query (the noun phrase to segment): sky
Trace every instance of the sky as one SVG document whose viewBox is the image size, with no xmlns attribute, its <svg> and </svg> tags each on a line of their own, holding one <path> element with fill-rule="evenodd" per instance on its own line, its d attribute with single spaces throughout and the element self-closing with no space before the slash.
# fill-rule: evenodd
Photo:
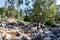
<svg viewBox="0 0 60 40">
<path fill-rule="evenodd" d="M 0 7 L 4 6 L 5 2 L 5 0 L 0 0 Z M 55 0 L 57 1 L 56 4 L 59 5 L 60 4 L 60 0 Z M 24 3 L 23 5 L 20 6 L 24 8 Z"/>
<path fill-rule="evenodd" d="M 5 0 L 0 0 L 0 7 L 4 6 L 5 2 L 4 4 Z"/>
<path fill-rule="evenodd" d="M 56 4 L 59 5 L 60 4 L 60 0 L 55 0 L 57 1 Z"/>
<path fill-rule="evenodd" d="M 5 5 L 5 1 L 7 0 L 0 0 L 0 7 L 3 7 Z M 21 4 L 21 8 L 24 9 L 26 7 L 24 3 L 23 4 L 22 6 Z M 32 4 L 33 3 L 30 3 L 30 7 Z M 28 0 L 30 1 L 32 0 Z M 24 0 L 23 2 L 25 2 Z M 15 8 L 16 8 L 16 7 L 15 6 Z"/>
</svg>

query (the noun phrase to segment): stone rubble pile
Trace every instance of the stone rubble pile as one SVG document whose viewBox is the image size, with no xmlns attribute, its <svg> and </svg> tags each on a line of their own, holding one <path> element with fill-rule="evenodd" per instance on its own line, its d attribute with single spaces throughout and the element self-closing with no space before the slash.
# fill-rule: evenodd
<svg viewBox="0 0 60 40">
<path fill-rule="evenodd" d="M 7 22 L 7 23 L 6 22 L 5 23 L 2 23 L 3 28 L 2 27 L 0 27 L 0 40 L 5 40 L 6 39 L 6 40 L 60 40 L 60 27 L 51 28 L 51 27 L 40 28 L 39 32 L 37 31 L 37 27 L 34 27 L 32 24 L 26 25 L 25 27 L 24 24 L 20 22 L 19 21 L 15 23 L 9 23 Z M 18 26 L 18 27 L 15 27 L 15 26 Z M 20 27 L 20 28 L 17 28 Z M 10 27 L 8 28 L 8 27 Z M 10 29 L 10 28 L 12 28 Z M 20 29 L 21 28 L 21 30 Z M 22 26 L 23 25 L 23 26 Z M 6 28 L 5 27 L 6 27 Z M 23 29 L 23 30 L 22 30 Z"/>
<path fill-rule="evenodd" d="M 18 30 L 14 29 L 4 28 L 0 27 L 0 40 L 4 40 L 2 39 L 6 40 L 4 39 L 9 40 L 14 40 L 12 39 L 17 40 L 60 40 L 60 27 L 52 28 L 48 29 L 50 28 L 40 29 L 39 32 L 36 32 L 36 29 L 32 28 L 31 27 L 31 32 L 32 32 L 31 35 L 31 37 L 28 36 L 28 34 L 26 34 L 22 32 L 21 32 Z M 12 34 L 13 32 L 15 36 L 12 36 Z M 32 31 L 32 30 L 33 30 L 34 31 Z"/>
<path fill-rule="evenodd" d="M 60 40 L 60 27 L 55 27 L 57 28 L 45 28 L 44 30 L 40 29 L 38 33 L 37 32 L 36 36 L 32 37 L 31 40 Z M 38 34 L 38 35 L 37 36 L 37 34 Z"/>
<path fill-rule="evenodd" d="M 29 37 L 27 37 L 29 36 L 20 31 L 15 29 L 3 28 L 1 26 L 0 31 L 0 40 L 22 40 L 26 39 L 27 40 L 31 38 Z"/>
</svg>

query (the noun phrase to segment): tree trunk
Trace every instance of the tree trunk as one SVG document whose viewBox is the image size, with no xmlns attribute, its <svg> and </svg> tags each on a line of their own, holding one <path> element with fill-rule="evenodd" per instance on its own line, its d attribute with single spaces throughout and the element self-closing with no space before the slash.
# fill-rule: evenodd
<svg viewBox="0 0 60 40">
<path fill-rule="evenodd" d="M 37 29 L 39 32 L 39 22 L 37 22 Z"/>
<path fill-rule="evenodd" d="M 44 20 L 43 22 L 43 18 L 41 18 L 41 23 L 40 27 L 43 28 L 42 23 L 43 25 Z"/>
</svg>

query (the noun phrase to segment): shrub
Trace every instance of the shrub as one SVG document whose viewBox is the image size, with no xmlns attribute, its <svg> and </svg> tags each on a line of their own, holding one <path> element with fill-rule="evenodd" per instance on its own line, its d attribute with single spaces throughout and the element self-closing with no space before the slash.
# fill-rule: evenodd
<svg viewBox="0 0 60 40">
<path fill-rule="evenodd" d="M 44 24 L 52 27 L 56 27 L 56 25 L 55 25 L 53 20 L 49 20 L 45 22 L 46 23 Z"/>
<path fill-rule="evenodd" d="M 29 16 L 25 16 L 24 19 L 24 21 L 29 22 L 31 22 L 31 18 L 30 20 Z"/>
</svg>

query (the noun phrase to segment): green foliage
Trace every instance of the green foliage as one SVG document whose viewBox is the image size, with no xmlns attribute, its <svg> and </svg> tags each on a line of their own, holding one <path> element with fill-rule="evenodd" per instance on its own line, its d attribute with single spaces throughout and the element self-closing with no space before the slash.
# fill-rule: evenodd
<svg viewBox="0 0 60 40">
<path fill-rule="evenodd" d="M 33 20 L 37 19 L 40 19 L 41 17 L 39 13 L 35 14 L 30 14 L 29 17 L 31 22 L 36 22 Z"/>
<path fill-rule="evenodd" d="M 33 6 L 35 6 L 33 7 L 33 13 L 32 14 L 30 14 L 30 18 L 33 20 L 33 19 L 37 19 L 38 18 L 38 19 L 42 19 L 42 22 L 44 22 L 46 19 L 48 20 L 48 18 L 50 18 L 50 19 L 54 19 L 55 16 L 57 11 L 56 8 L 55 4 L 54 4 L 56 0 L 39 0 L 37 1 L 37 0 L 35 0 L 35 2 L 34 3 Z M 47 17 L 49 17 L 47 18 Z M 53 6 L 54 5 L 54 6 Z M 55 7 L 54 6 L 55 6 Z"/>
<path fill-rule="evenodd" d="M 23 11 L 21 10 L 19 11 L 13 8 L 13 9 L 8 8 L 4 9 L 6 8 L 0 8 L 0 18 L 3 18 L 1 19 L 6 18 L 15 18 L 21 20 L 23 20 Z"/>
<path fill-rule="evenodd" d="M 4 9 L 4 8 L 0 9 L 0 15 L 3 15 L 2 13 L 4 12 L 5 14 L 4 14 L 4 17 L 10 18 L 9 17 L 13 17 L 20 20 L 24 19 L 25 21 L 28 21 L 28 20 L 33 22 L 33 19 L 36 19 L 37 18 L 37 19 L 41 19 L 42 17 L 43 22 L 52 19 L 53 20 L 55 19 L 55 17 L 57 10 L 56 7 L 52 6 L 52 5 L 56 5 L 54 3 L 57 0 L 39 0 L 38 1 L 36 0 L 34 2 L 33 6 L 32 6 L 33 7 L 32 10 L 31 9 L 30 7 L 26 7 L 27 8 L 27 10 L 25 10 L 26 12 L 25 14 L 27 15 L 27 14 L 29 14 L 29 16 L 26 16 L 24 17 L 23 10 L 20 10 L 20 4 L 23 4 L 23 0 L 7 0 L 5 1 L 6 6 L 8 8 Z M 30 1 L 26 0 L 25 5 L 28 6 L 30 5 Z M 15 6 L 17 7 L 17 10 L 15 9 Z M 14 4 L 17 4 L 14 6 Z M 20 11 L 18 11 L 19 9 Z M 31 12 L 32 11 L 32 12 Z"/>
<path fill-rule="evenodd" d="M 0 8 L 0 18 L 15 18 L 21 20 L 23 20 L 23 16 L 24 18 L 23 14 L 24 15 L 22 10 L 20 10 L 20 4 L 23 4 L 23 0 L 6 0 L 5 3 L 4 7 L 2 8 Z M 15 9 L 15 7 L 18 7 L 18 10 Z M 21 11 L 18 11 L 19 10 Z"/>
<path fill-rule="evenodd" d="M 4 10 L 4 8 L 2 8 L 4 7 L 0 8 L 0 19 L 1 19 L 5 18 L 4 13 L 5 15 Z"/>
<path fill-rule="evenodd" d="M 48 17 L 55 17 L 57 13 L 57 7 L 55 6 L 48 8 L 45 13 L 45 16 Z"/>
<path fill-rule="evenodd" d="M 52 20 L 49 20 L 45 22 L 45 25 L 50 25 L 54 24 Z"/>
<path fill-rule="evenodd" d="M 25 16 L 24 19 L 24 21 L 30 22 L 30 20 L 29 16 Z"/>
<path fill-rule="evenodd" d="M 57 7 L 55 5 L 54 7 L 50 7 L 50 8 L 46 10 L 45 15 L 45 21 L 47 21 L 51 20 L 55 21 L 55 18 L 57 14 Z M 54 23 L 55 23 L 55 22 L 54 21 Z"/>
<path fill-rule="evenodd" d="M 47 25 L 51 27 L 56 27 L 56 25 L 55 25 L 53 20 L 49 20 L 45 22 L 45 25 Z"/>
</svg>

